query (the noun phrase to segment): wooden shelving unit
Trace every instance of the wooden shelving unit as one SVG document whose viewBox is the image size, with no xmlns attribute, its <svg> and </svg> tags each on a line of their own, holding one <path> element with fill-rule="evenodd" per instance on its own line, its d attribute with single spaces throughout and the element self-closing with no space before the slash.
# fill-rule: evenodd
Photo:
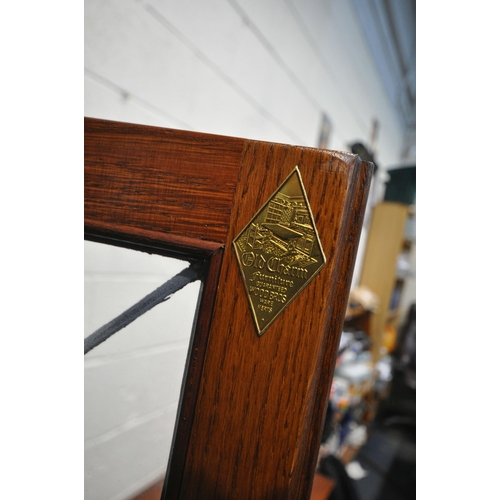
<svg viewBox="0 0 500 500">
<path fill-rule="evenodd" d="M 408 215 L 408 205 L 394 202 L 381 202 L 375 206 L 373 210 L 360 279 L 360 285 L 364 285 L 371 289 L 379 298 L 379 308 L 372 314 L 371 334 L 373 345 L 373 360 L 375 364 L 381 356 L 381 348 L 384 343 L 384 335 L 387 327 L 397 328 L 399 320 L 399 313 L 397 302 L 391 306 L 392 295 L 404 286 L 404 280 L 397 277 L 397 260 L 405 245 L 405 228 Z"/>
</svg>

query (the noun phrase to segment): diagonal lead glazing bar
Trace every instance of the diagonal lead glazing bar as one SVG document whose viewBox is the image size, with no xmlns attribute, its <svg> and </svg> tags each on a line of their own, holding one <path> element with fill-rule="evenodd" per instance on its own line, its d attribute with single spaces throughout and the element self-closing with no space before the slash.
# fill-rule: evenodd
<svg viewBox="0 0 500 500">
<path fill-rule="evenodd" d="M 100 344 L 155 306 L 167 300 L 170 296 L 190 283 L 201 279 L 202 275 L 201 266 L 193 264 L 186 268 L 162 285 L 115 318 L 84 339 L 84 354 L 86 354 Z"/>
</svg>

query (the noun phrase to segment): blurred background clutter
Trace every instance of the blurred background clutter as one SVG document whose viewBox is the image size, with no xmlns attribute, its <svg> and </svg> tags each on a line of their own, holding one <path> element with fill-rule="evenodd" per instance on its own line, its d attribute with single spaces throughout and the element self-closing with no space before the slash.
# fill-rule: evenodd
<svg viewBox="0 0 500 500">
<path fill-rule="evenodd" d="M 375 168 L 329 400 L 313 493 L 315 499 L 389 500 L 415 498 L 416 300 L 416 188 L 415 77 L 416 1 L 408 0 L 85 0 L 85 116 L 350 152 L 375 163 Z M 128 327 L 85 356 L 85 500 L 158 499 L 167 464 L 199 284 L 193 284 L 134 326 Z M 188 263 L 85 242 L 85 332 L 86 336 L 182 269 Z M 165 317 L 175 328 L 162 327 Z"/>
</svg>

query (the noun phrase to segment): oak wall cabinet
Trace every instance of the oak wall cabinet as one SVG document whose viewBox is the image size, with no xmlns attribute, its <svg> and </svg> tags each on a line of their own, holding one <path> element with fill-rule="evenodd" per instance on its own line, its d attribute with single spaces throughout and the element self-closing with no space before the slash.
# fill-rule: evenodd
<svg viewBox="0 0 500 500">
<path fill-rule="evenodd" d="M 85 237 L 90 240 L 139 249 L 150 253 L 186 255 L 205 272 L 191 342 L 169 465 L 162 495 L 162 499 L 304 499 L 310 496 L 334 368 L 373 169 L 373 165 L 353 154 L 86 118 L 85 123 Z M 286 298 L 288 306 L 276 317 L 254 312 L 280 305 Z M 256 295 L 266 300 L 252 309 Z M 250 269 L 243 280 L 242 266 Z"/>
</svg>

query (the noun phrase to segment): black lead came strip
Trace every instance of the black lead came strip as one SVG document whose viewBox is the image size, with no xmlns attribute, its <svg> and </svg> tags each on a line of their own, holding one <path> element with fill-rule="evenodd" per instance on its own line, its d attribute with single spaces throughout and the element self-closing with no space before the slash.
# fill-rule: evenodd
<svg viewBox="0 0 500 500">
<path fill-rule="evenodd" d="M 190 283 L 201 279 L 202 273 L 200 266 L 196 264 L 192 264 L 142 299 L 134 305 L 84 339 L 84 354 L 86 354 L 100 344 L 155 306 L 167 300 L 170 296 Z"/>
</svg>

